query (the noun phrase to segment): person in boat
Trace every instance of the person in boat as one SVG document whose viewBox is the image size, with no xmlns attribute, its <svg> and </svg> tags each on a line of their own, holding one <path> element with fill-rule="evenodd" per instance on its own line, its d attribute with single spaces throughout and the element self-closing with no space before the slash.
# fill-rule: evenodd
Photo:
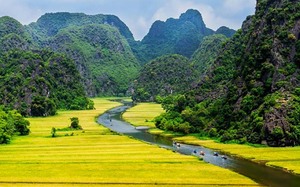
<svg viewBox="0 0 300 187">
<path fill-rule="evenodd" d="M 215 152 L 214 151 L 213 156 L 218 156 L 218 154 L 219 153 Z"/>
<path fill-rule="evenodd" d="M 109 122 L 110 120 L 110 124 L 112 127 L 112 120 L 110 112 L 108 115 Z"/>
<path fill-rule="evenodd" d="M 224 155 L 222 155 L 221 158 L 225 160 L 228 158 Z"/>
<path fill-rule="evenodd" d="M 206 154 L 202 151 L 201 150 L 199 154 L 202 156 L 204 156 Z"/>
<path fill-rule="evenodd" d="M 177 142 L 175 141 L 173 141 L 173 146 L 177 146 Z"/>
</svg>

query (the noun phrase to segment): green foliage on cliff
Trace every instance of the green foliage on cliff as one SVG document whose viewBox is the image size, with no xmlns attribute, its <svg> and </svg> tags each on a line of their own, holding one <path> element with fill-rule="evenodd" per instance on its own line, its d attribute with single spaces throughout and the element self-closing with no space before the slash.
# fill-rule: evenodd
<svg viewBox="0 0 300 187">
<path fill-rule="evenodd" d="M 70 58 L 74 59 L 83 77 L 86 91 L 90 96 L 105 95 L 122 95 L 126 94 L 129 84 L 137 75 L 139 69 L 139 65 L 136 59 L 132 53 L 130 47 L 124 37 L 122 37 L 117 29 L 108 25 L 99 25 L 74 26 L 60 31 L 56 36 L 49 40 L 49 47 L 56 51 L 65 52 Z"/>
<path fill-rule="evenodd" d="M 75 61 L 76 66 L 80 73 L 86 92 L 89 96 L 112 95 L 125 95 L 130 82 L 136 77 L 140 67 L 135 57 L 132 52 L 128 42 L 133 42 L 133 37 L 127 26 L 115 16 L 105 15 L 101 15 L 89 16 L 84 14 L 66 13 L 51 13 L 43 16 L 35 23 L 29 25 L 27 29 L 31 34 L 33 39 L 42 46 L 58 52 L 62 52 Z"/>
<path fill-rule="evenodd" d="M 33 37 L 36 43 L 42 43 L 43 41 L 47 41 L 48 37 L 54 36 L 61 30 L 67 28 L 71 26 L 80 26 L 94 24 L 105 24 L 110 25 L 116 27 L 119 31 L 125 38 L 129 40 L 133 40 L 133 36 L 128 27 L 117 17 L 113 15 L 104 15 L 100 14 L 96 15 L 88 15 L 81 13 L 75 13 L 61 12 L 57 13 L 47 13 L 39 18 L 36 23 L 32 23 L 25 28 Z"/>
<path fill-rule="evenodd" d="M 33 45 L 30 36 L 26 31 L 22 24 L 20 23 L 16 20 L 10 17 L 6 16 L 2 17 L 0 17 L 0 53 L 6 52 L 12 49 L 21 49 L 25 50 L 29 49 L 29 47 Z"/>
<path fill-rule="evenodd" d="M 211 35 L 204 38 L 199 47 L 193 55 L 191 59 L 187 59 L 186 57 L 179 55 L 167 55 L 159 57 L 144 65 L 138 77 L 133 86 L 134 92 L 133 99 L 139 101 L 152 101 L 169 95 L 181 93 L 185 91 L 189 90 L 196 86 L 198 81 L 203 78 L 208 69 L 212 66 L 213 62 L 217 59 L 218 54 L 221 52 L 223 44 L 226 44 L 227 38 L 223 35 Z"/>
<path fill-rule="evenodd" d="M 0 93 L 1 97 L 0 101 L 6 108 L 17 109 L 22 115 L 43 116 L 54 115 L 57 108 L 62 109 L 70 109 L 75 106 L 78 109 L 94 108 L 90 104 L 89 99 L 86 98 L 83 88 L 80 82 L 80 76 L 75 67 L 74 62 L 63 55 L 47 51 L 37 51 L 33 52 L 29 51 L 13 50 L 3 54 L 0 61 Z"/>
<path fill-rule="evenodd" d="M 236 31 L 225 26 L 222 26 L 216 30 L 215 34 L 221 34 L 227 37 L 227 38 L 231 38 L 235 33 Z"/>
<path fill-rule="evenodd" d="M 195 52 L 192 57 L 191 60 L 196 67 L 200 74 L 201 75 L 203 75 L 210 67 L 216 59 L 223 48 L 223 44 L 225 44 L 227 40 L 227 39 L 224 35 L 220 34 L 215 34 L 208 36 L 204 37 L 202 42 L 201 42 L 199 47 Z"/>
<path fill-rule="evenodd" d="M 135 52 L 138 58 L 142 64 L 146 63 L 153 59 L 163 55 L 174 54 L 179 54 L 184 56 L 189 57 L 193 54 L 198 47 L 204 36 L 206 36 L 215 33 L 210 29 L 206 28 L 201 15 L 197 10 L 189 10 L 182 14 L 179 19 L 175 19 L 171 18 L 165 22 L 161 21 L 155 21 L 151 27 L 149 32 L 138 45 L 134 47 Z"/>
<path fill-rule="evenodd" d="M 134 88 L 135 92 L 133 96 L 133 100 L 144 101 L 149 101 L 153 100 L 158 96 L 165 96 L 176 93 L 180 93 L 187 90 L 191 88 L 191 83 L 196 80 L 196 73 L 194 65 L 190 63 L 188 59 L 180 55 L 167 55 L 155 59 L 144 66 L 140 73 L 139 77 L 134 83 Z"/>
<path fill-rule="evenodd" d="M 167 98 L 163 102 L 163 106 L 168 112 L 157 119 L 157 126 L 164 129 L 170 129 L 187 133 L 194 132 L 209 136 L 216 137 L 225 142 L 229 141 L 257 143 L 265 141 L 272 146 L 280 146 L 300 144 L 299 107 L 299 98 L 300 76 L 299 61 L 300 13 L 300 1 L 277 1 L 263 0 L 258 2 L 255 15 L 247 18 L 242 27 L 224 47 L 223 51 L 204 76 L 196 88 L 182 95 Z"/>
</svg>

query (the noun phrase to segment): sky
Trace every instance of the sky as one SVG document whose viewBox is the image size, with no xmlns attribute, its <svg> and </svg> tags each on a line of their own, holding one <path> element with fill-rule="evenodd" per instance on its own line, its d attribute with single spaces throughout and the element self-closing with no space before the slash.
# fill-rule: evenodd
<svg viewBox="0 0 300 187">
<path fill-rule="evenodd" d="M 118 16 L 129 28 L 133 34 L 136 40 L 141 40 L 148 32 L 154 21 L 158 20 L 165 21 L 169 18 L 177 18 L 188 9 L 195 9 L 200 12 L 207 27 L 215 30 L 222 26 L 226 26 L 235 29 L 241 28 L 242 23 L 248 15 L 253 15 L 255 11 L 256 0 L 0 0 L 0 16 L 10 16 L 16 19 L 25 25 L 26 25 L 32 22 L 36 22 L 39 17 L 46 13 L 55 12 L 69 12 L 84 13 L 89 15 L 102 14 L 109 14 Z"/>
</svg>

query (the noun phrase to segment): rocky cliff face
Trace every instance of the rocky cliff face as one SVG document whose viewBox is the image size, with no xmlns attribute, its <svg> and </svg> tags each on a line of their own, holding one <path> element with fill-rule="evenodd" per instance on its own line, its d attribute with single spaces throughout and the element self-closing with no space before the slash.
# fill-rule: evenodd
<svg viewBox="0 0 300 187">
<path fill-rule="evenodd" d="M 207 133 L 211 136 L 215 136 L 219 137 L 221 141 L 230 141 L 232 140 L 240 142 L 260 143 L 265 142 L 269 145 L 274 146 L 280 146 L 300 144 L 300 49 L 300 0 L 258 0 L 255 15 L 247 18 L 242 27 L 233 37 L 230 41 L 225 44 L 220 54 L 207 72 L 203 75 L 202 79 L 194 89 L 179 99 L 185 100 L 179 104 L 175 103 L 175 112 L 180 112 L 180 117 L 185 120 L 192 130 Z"/>
<path fill-rule="evenodd" d="M 3 53 L 8 51 L 12 49 L 19 49 L 26 50 L 30 48 L 33 44 L 31 39 L 28 33 L 26 32 L 24 26 L 16 20 L 10 17 L 5 16 L 0 18 L 0 53 L 2 52 Z"/>
<path fill-rule="evenodd" d="M 134 41 L 132 34 L 127 27 L 118 17 L 110 15 L 97 15 L 91 16 L 83 14 L 73 13 L 50 13 L 44 15 L 35 23 L 30 24 L 27 29 L 36 43 L 43 48 L 49 48 L 57 52 L 62 52 L 75 61 L 76 66 L 82 77 L 82 81 L 84 85 L 86 92 L 89 96 L 110 95 L 125 95 L 130 82 L 136 77 L 139 69 L 139 65 L 131 50 L 129 43 Z"/>
<path fill-rule="evenodd" d="M 256 12 L 254 16 L 248 18 L 243 25 L 242 29 L 235 37 L 231 43 L 228 43 L 228 49 L 220 57 L 213 72 L 214 76 L 222 68 L 231 70 L 231 75 L 227 78 L 228 82 L 221 81 L 225 97 L 224 101 L 228 107 L 229 111 L 224 117 L 230 117 L 223 122 L 226 129 L 238 129 L 238 133 L 244 132 L 245 136 L 248 141 L 255 143 L 265 140 L 271 145 L 275 146 L 300 143 L 299 124 L 299 117 L 296 117 L 295 112 L 299 110 L 298 89 L 300 85 L 299 68 L 299 47 L 300 1 L 293 0 L 279 0 L 275 1 L 267 0 L 258 0 L 257 5 Z M 231 138 L 239 138 L 237 134 Z M 211 79 L 216 80 L 215 76 Z"/>
</svg>

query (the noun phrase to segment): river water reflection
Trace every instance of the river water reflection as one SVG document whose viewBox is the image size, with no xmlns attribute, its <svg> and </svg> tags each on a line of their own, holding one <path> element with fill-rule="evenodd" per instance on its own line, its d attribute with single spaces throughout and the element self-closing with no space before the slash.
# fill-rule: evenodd
<svg viewBox="0 0 300 187">
<path fill-rule="evenodd" d="M 184 144 L 180 144 L 180 147 L 174 144 L 174 143 L 171 139 L 155 135 L 148 133 L 146 128 L 142 127 L 136 128 L 123 120 L 121 116 L 124 111 L 131 107 L 130 105 L 125 105 L 123 106 L 117 107 L 110 110 L 105 113 L 98 118 L 97 122 L 113 131 L 130 136 L 135 138 L 149 143 L 158 145 L 161 147 L 168 149 L 187 155 L 194 155 L 198 157 L 202 157 L 204 161 L 215 165 L 221 167 L 226 168 L 252 179 L 258 183 L 263 185 L 275 187 L 300 187 L 300 176 L 296 175 L 290 174 L 281 170 L 269 167 L 246 160 L 242 159 L 236 158 L 226 155 L 222 158 L 223 154 L 219 153 L 217 157 L 214 150 L 208 149 L 200 146 L 196 146 Z M 206 154 L 203 156 L 199 154 L 201 151 Z"/>
</svg>

